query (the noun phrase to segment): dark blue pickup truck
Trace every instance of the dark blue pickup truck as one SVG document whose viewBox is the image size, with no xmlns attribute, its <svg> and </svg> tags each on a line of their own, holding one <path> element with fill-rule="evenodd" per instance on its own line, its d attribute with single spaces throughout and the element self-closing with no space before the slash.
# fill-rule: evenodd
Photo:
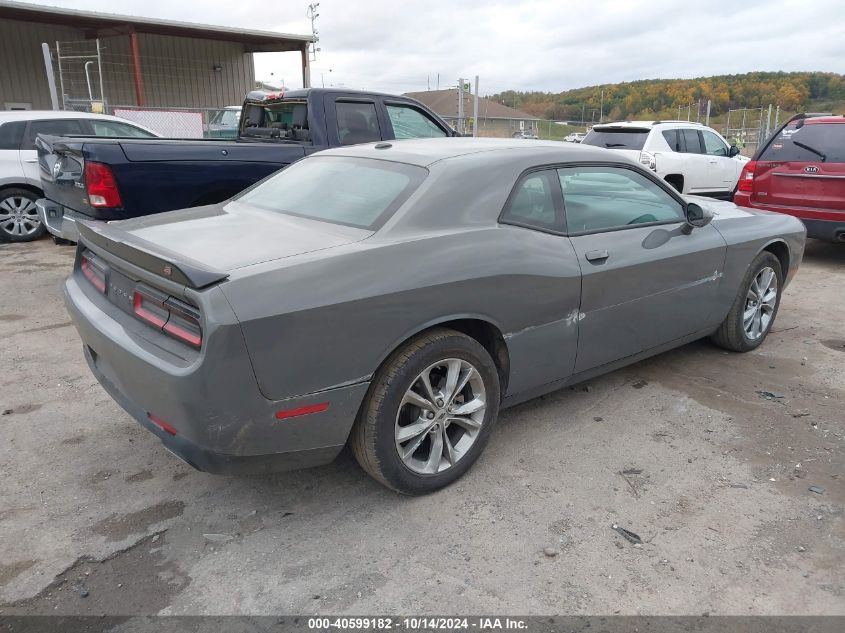
<svg viewBox="0 0 845 633">
<path fill-rule="evenodd" d="M 206 140 L 39 136 L 36 142 L 44 197 L 37 202 L 39 217 L 57 241 L 77 241 L 76 220 L 116 220 L 223 201 L 303 156 L 326 148 L 381 140 L 455 136 L 455 132 L 431 110 L 413 99 L 385 94 L 331 89 L 309 89 L 276 93 L 254 92 L 248 94 L 242 109 L 238 137 L 234 140 Z"/>
</svg>

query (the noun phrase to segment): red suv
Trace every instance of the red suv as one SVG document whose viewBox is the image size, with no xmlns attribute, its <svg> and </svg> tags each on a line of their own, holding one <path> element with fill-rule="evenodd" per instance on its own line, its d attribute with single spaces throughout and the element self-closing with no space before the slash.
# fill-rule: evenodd
<svg viewBox="0 0 845 633">
<path fill-rule="evenodd" d="M 806 227 L 808 237 L 837 242 L 845 242 L 845 116 L 799 114 L 789 120 L 757 150 L 750 162 L 746 163 L 740 175 L 734 201 L 737 205 L 792 215 L 802 220 Z"/>
</svg>

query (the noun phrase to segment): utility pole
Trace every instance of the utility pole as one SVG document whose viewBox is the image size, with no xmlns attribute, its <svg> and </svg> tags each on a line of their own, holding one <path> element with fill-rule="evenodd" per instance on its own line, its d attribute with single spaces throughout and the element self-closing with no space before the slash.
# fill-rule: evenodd
<svg viewBox="0 0 845 633">
<path fill-rule="evenodd" d="M 710 118 L 712 101 L 709 98 L 707 102 L 706 112 L 706 116 L 705 125 L 709 126 L 709 122 Z"/>
<path fill-rule="evenodd" d="M 585 103 L 582 103 L 582 111 L 581 122 L 582 126 L 584 125 L 585 121 Z"/>
<path fill-rule="evenodd" d="M 473 115 L 473 137 L 477 137 L 478 119 L 479 95 L 479 77 L 477 74 L 475 77 L 475 90 L 474 94 Z"/>
<path fill-rule="evenodd" d="M 437 89 L 439 92 L 440 88 L 440 75 L 441 74 L 437 73 Z"/>
<path fill-rule="evenodd" d="M 600 117 L 599 124 L 601 124 L 603 119 L 603 99 L 604 91 L 602 88 L 601 92 L 600 109 Z"/>
<path fill-rule="evenodd" d="M 53 69 L 51 55 L 49 46 L 45 41 L 42 46 L 43 57 L 47 76 L 52 108 L 54 110 L 59 110 L 59 102 L 56 88 L 55 75 Z M 101 83 L 102 81 L 102 74 L 101 76 Z"/>
<path fill-rule="evenodd" d="M 463 94 L 464 82 L 463 78 L 458 78 L 458 89 L 457 93 L 458 97 L 458 119 L 457 126 L 459 134 L 463 135 L 465 130 L 464 127 L 464 105 Z"/>
<path fill-rule="evenodd" d="M 771 131 L 772 108 L 772 106 L 771 102 L 768 107 L 767 119 L 766 128 L 766 137 L 767 139 Z"/>
<path fill-rule="evenodd" d="M 316 47 L 316 44 L 319 40 L 318 31 L 316 28 L 316 18 L 320 16 L 317 10 L 321 3 L 319 2 L 309 4 L 306 14 L 311 23 L 312 33 L 314 39 L 315 40 L 308 45 L 310 61 L 316 61 L 316 52 L 322 50 Z"/>
</svg>

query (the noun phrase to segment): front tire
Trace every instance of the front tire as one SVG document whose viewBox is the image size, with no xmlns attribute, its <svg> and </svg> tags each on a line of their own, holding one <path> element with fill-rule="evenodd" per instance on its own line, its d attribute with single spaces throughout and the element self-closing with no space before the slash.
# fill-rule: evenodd
<svg viewBox="0 0 845 633">
<path fill-rule="evenodd" d="M 482 345 L 470 337 L 451 329 L 439 328 L 417 336 L 389 357 L 375 375 L 350 436 L 351 449 L 362 468 L 377 481 L 400 493 L 414 495 L 430 493 L 454 482 L 469 469 L 483 451 L 498 415 L 500 396 L 499 375 L 491 356 Z"/>
<path fill-rule="evenodd" d="M 755 258 L 748 269 L 729 313 L 719 328 L 711 337 L 717 345 L 731 351 L 742 352 L 750 351 L 762 344 L 771 329 L 778 311 L 783 285 L 783 276 L 780 263 L 776 256 L 765 250 Z"/>
<path fill-rule="evenodd" d="M 26 189 L 14 188 L 0 189 L 0 241 L 13 242 L 26 242 L 38 239 L 45 233 L 46 228 L 38 216 L 35 203 L 39 196 Z"/>
</svg>

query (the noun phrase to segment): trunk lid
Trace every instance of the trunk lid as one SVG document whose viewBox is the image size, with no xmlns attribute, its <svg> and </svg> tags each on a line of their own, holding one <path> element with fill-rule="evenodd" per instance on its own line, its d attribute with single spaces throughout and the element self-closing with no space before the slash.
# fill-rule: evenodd
<svg viewBox="0 0 845 633">
<path fill-rule="evenodd" d="M 91 239 L 91 232 L 104 242 L 101 246 L 107 250 L 122 249 L 118 255 L 131 261 L 141 258 L 143 268 L 161 275 L 168 264 L 171 270 L 170 278 L 194 287 L 201 287 L 224 279 L 230 271 L 256 264 L 332 248 L 361 240 L 372 235 L 372 231 L 260 210 L 231 200 L 227 203 L 157 214 L 105 224 L 87 223 L 83 240 Z"/>
</svg>

